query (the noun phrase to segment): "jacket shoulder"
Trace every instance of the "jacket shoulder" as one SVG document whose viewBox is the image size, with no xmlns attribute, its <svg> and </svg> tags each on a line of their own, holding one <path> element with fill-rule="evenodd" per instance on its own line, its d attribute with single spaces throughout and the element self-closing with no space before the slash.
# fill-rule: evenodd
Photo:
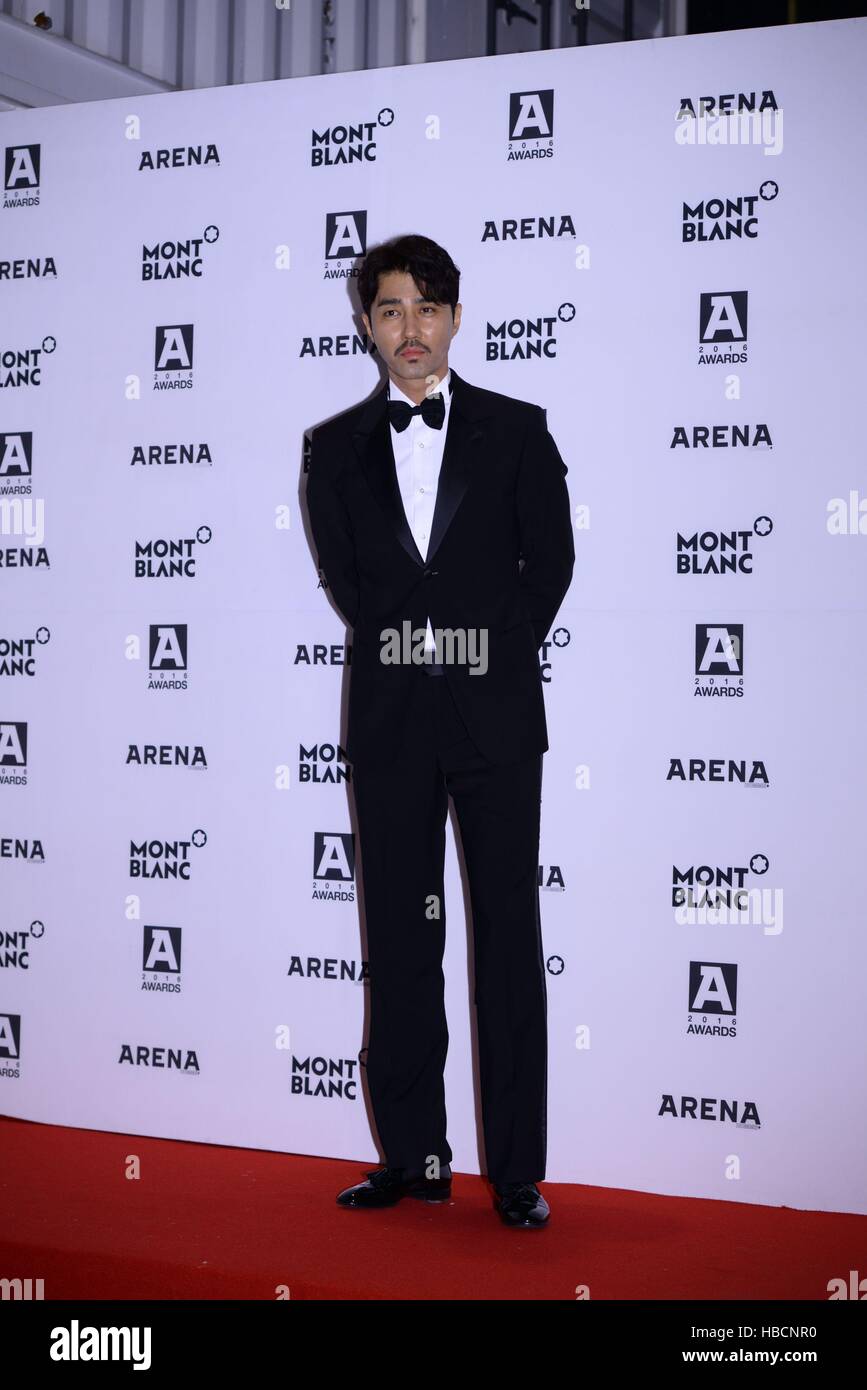
<svg viewBox="0 0 867 1390">
<path fill-rule="evenodd" d="M 308 433 L 310 442 L 311 463 L 315 449 L 316 467 L 317 472 L 326 474 L 333 482 L 345 466 L 348 447 L 352 432 L 369 403 L 369 399 L 352 406 L 312 428 Z"/>
<path fill-rule="evenodd" d="M 311 440 L 317 443 L 332 442 L 338 438 L 350 433 L 358 422 L 373 397 L 369 398 L 344 410 L 315 426 L 309 431 Z"/>
<path fill-rule="evenodd" d="M 543 420 L 545 415 L 544 407 L 528 401 L 481 387 L 472 386 L 478 401 L 488 409 L 517 424 L 528 424 L 541 413 Z"/>
</svg>

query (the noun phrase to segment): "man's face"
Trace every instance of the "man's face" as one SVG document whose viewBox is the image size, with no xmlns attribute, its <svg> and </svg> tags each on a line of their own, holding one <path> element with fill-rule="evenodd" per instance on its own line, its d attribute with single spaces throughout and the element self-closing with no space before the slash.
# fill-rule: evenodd
<svg viewBox="0 0 867 1390">
<path fill-rule="evenodd" d="M 406 385 L 423 383 L 431 374 L 440 379 L 448 368 L 448 353 L 450 344 L 460 324 L 461 304 L 456 305 L 453 320 L 451 306 L 423 300 L 420 291 L 408 272 L 390 272 L 380 275 L 378 291 L 369 316 L 362 314 L 365 330 L 373 340 L 392 377 L 411 395 Z"/>
</svg>

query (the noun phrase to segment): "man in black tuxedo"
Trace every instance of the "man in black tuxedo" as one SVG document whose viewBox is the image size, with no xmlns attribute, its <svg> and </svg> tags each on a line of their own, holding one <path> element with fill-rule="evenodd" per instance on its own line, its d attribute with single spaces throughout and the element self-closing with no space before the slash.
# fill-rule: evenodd
<svg viewBox="0 0 867 1390">
<path fill-rule="evenodd" d="M 471 385 L 448 365 L 449 346 L 460 325 L 459 271 L 443 248 L 424 236 L 405 236 L 369 251 L 357 279 L 365 327 L 389 373 L 378 394 L 314 429 L 306 495 L 320 573 L 353 631 L 346 754 L 353 767 L 370 969 L 369 1093 L 387 1165 L 336 1198 L 345 1207 L 389 1206 L 406 1195 L 445 1201 L 452 1189 L 443 1082 L 448 1036 L 443 994 L 445 825 L 450 794 L 454 801 L 470 887 L 483 1120 L 487 1166 L 501 1218 L 509 1225 L 540 1227 L 550 1211 L 537 1185 L 546 1175 L 547 1001 L 539 916 L 538 868 L 542 759 L 548 740 L 538 653 L 570 583 L 575 558 L 566 471 L 541 407 Z"/>
</svg>

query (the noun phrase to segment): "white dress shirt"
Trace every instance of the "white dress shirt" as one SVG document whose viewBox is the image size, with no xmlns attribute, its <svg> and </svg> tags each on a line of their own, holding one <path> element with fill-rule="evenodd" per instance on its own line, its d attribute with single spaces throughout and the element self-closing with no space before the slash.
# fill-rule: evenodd
<svg viewBox="0 0 867 1390">
<path fill-rule="evenodd" d="M 419 552 L 426 560 L 451 405 L 450 368 L 440 381 L 437 389 L 443 393 L 446 414 L 440 430 L 428 426 L 420 415 L 413 416 L 407 428 L 402 432 L 390 427 L 398 483 L 406 517 Z M 389 379 L 389 398 L 406 401 L 411 407 L 417 404 Z M 428 616 L 424 649 L 426 657 L 435 651 L 432 627 Z"/>
</svg>

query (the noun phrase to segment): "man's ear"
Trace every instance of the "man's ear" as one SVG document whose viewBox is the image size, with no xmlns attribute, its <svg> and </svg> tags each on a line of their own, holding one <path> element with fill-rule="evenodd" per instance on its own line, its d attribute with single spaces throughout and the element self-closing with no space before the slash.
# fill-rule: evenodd
<svg viewBox="0 0 867 1390">
<path fill-rule="evenodd" d="M 461 317 L 461 311 L 462 307 L 460 303 L 456 304 L 453 316 L 453 337 L 460 325 Z"/>
<path fill-rule="evenodd" d="M 362 312 L 362 320 L 367 336 L 373 341 L 373 336 L 370 321 L 366 313 Z"/>
</svg>

